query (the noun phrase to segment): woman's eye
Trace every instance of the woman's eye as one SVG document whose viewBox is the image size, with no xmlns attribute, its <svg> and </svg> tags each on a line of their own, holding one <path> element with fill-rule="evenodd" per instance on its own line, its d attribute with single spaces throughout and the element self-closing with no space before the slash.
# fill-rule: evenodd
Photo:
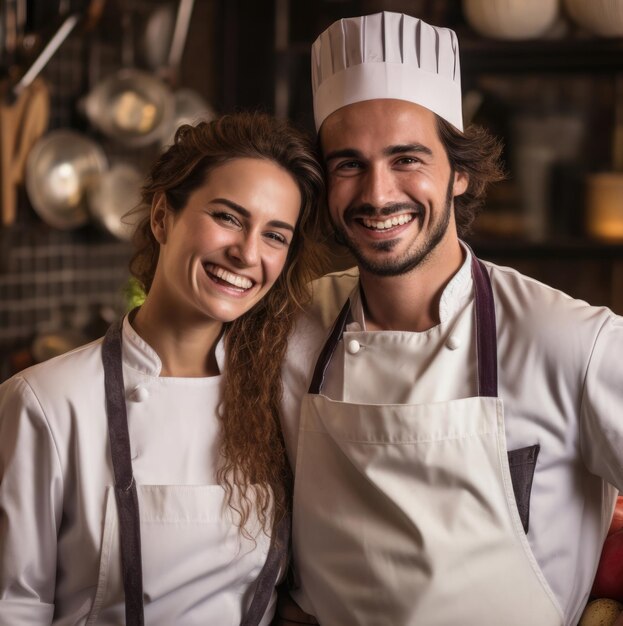
<svg viewBox="0 0 623 626">
<path fill-rule="evenodd" d="M 287 238 L 283 235 L 279 233 L 275 232 L 270 232 L 265 235 L 268 239 L 269 239 L 283 245 L 289 245 Z"/>
<path fill-rule="evenodd" d="M 228 225 L 235 226 L 240 226 L 240 222 L 232 214 L 224 212 L 212 212 L 212 217 L 217 220 Z"/>
</svg>

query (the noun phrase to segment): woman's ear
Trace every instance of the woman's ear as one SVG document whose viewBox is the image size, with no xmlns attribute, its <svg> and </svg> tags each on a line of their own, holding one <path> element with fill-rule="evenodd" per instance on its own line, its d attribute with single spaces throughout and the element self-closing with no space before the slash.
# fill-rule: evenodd
<svg viewBox="0 0 623 626">
<path fill-rule="evenodd" d="M 163 192 L 159 192 L 154 195 L 152 203 L 150 220 L 152 232 L 157 242 L 161 244 L 166 243 L 167 228 L 168 216 L 170 212 L 167 205 L 166 196 Z"/>
</svg>

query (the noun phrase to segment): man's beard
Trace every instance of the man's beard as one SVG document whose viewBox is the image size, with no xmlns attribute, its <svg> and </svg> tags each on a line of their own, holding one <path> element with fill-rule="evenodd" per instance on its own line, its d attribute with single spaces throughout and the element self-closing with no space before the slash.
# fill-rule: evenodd
<svg viewBox="0 0 623 626">
<path fill-rule="evenodd" d="M 412 252 L 407 252 L 403 258 L 375 261 L 366 257 L 355 241 L 349 237 L 342 226 L 334 223 L 336 241 L 348 248 L 355 258 L 360 268 L 371 274 L 379 276 L 396 276 L 406 274 L 426 260 L 444 237 L 447 231 L 451 216 L 453 196 L 454 172 L 452 172 L 448 183 L 443 213 L 428 238 L 419 249 Z M 422 213 L 423 205 L 399 203 L 385 206 L 381 214 L 387 216 L 401 212 L 406 208 L 416 211 L 416 220 Z M 373 248 L 380 252 L 390 252 L 397 243 L 399 239 L 393 239 L 372 244 Z M 375 208 L 369 206 L 347 209 L 345 217 L 351 212 L 361 214 L 368 213 L 371 217 L 376 214 Z"/>
</svg>

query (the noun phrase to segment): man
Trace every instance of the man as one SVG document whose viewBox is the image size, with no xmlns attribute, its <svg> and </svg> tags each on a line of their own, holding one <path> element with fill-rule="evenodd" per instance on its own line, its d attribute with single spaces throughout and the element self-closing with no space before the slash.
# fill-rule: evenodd
<svg viewBox="0 0 623 626">
<path fill-rule="evenodd" d="M 485 135 L 462 127 L 458 44 L 454 33 L 405 15 L 386 13 L 337 21 L 315 41 L 312 52 L 315 117 L 327 173 L 329 214 L 336 233 L 357 258 L 358 269 L 326 276 L 315 284 L 313 306 L 297 325 L 284 369 L 284 433 L 295 476 L 293 537 L 295 581 L 292 598 L 324 626 L 366 624 L 435 626 L 464 625 L 576 625 L 587 599 L 618 489 L 623 488 L 623 375 L 619 355 L 623 353 L 623 320 L 604 308 L 591 307 L 511 270 L 479 261 L 460 239 L 488 182 L 499 178 L 497 146 Z M 287 606 L 281 614 L 299 619 Z"/>
</svg>

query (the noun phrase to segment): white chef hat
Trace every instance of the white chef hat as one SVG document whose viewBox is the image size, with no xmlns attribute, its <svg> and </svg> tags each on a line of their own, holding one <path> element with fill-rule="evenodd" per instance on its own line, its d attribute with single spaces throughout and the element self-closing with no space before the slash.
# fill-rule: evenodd
<svg viewBox="0 0 623 626">
<path fill-rule="evenodd" d="M 419 19 L 403 14 L 387 12 L 371 15 L 342 19 L 335 22 L 318 37 L 312 47 L 312 84 L 315 121 L 317 130 L 329 115 L 341 107 L 361 101 L 384 98 L 404 100 L 426 107 L 462 131 L 463 127 L 462 118 L 459 53 L 457 35 L 450 29 L 431 26 Z"/>
</svg>

